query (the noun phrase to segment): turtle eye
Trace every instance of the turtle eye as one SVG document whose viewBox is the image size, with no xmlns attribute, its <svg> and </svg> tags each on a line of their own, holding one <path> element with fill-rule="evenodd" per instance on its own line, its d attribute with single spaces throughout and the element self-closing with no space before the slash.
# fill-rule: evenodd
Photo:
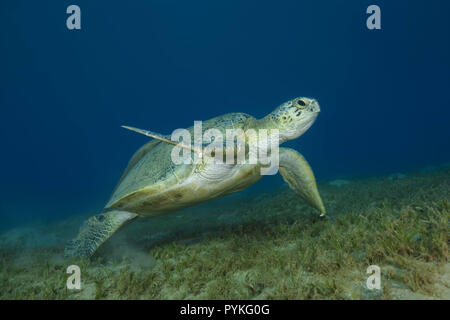
<svg viewBox="0 0 450 320">
<path fill-rule="evenodd" d="M 297 102 L 297 104 L 304 107 L 305 105 L 306 107 L 306 103 L 301 99 L 300 98 Z"/>
</svg>

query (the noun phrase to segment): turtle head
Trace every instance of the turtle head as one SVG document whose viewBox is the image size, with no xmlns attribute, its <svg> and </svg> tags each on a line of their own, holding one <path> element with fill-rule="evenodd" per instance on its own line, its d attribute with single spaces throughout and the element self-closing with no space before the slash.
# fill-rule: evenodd
<svg viewBox="0 0 450 320">
<path fill-rule="evenodd" d="M 320 107 L 317 101 L 311 98 L 299 97 L 286 102 L 282 104 L 266 117 L 274 124 L 275 128 L 279 128 L 280 142 L 296 139 L 309 129 L 317 117 L 320 111 Z"/>
</svg>

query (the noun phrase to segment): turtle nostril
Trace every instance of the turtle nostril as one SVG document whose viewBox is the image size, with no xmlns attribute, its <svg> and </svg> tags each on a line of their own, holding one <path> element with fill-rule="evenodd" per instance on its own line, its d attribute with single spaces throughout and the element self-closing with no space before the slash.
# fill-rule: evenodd
<svg viewBox="0 0 450 320">
<path fill-rule="evenodd" d="M 314 101 L 310 104 L 309 108 L 311 112 L 320 112 L 320 108 L 319 104 L 315 101 Z"/>
</svg>

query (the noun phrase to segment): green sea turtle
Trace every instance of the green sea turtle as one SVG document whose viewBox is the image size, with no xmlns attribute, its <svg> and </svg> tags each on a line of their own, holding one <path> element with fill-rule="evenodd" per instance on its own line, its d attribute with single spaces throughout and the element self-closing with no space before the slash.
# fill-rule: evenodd
<svg viewBox="0 0 450 320">
<path fill-rule="evenodd" d="M 175 144 L 189 150 L 189 156 L 202 152 L 189 145 L 172 141 L 170 137 L 130 127 L 125 127 L 154 138 L 138 150 L 130 160 L 102 213 L 90 217 L 82 226 L 77 237 L 69 242 L 65 250 L 66 257 L 90 257 L 101 244 L 123 225 L 138 217 L 150 217 L 174 211 L 222 196 L 243 190 L 262 178 L 261 170 L 264 166 L 259 160 L 255 163 L 221 163 L 210 161 L 212 152 L 207 156 L 202 155 L 197 162 L 176 164 L 171 155 Z M 243 113 L 231 113 L 214 118 L 202 123 L 202 133 L 214 128 L 225 134 L 226 129 L 258 130 L 263 129 L 270 130 L 277 129 L 279 143 L 298 138 L 312 125 L 321 109 L 316 100 L 308 98 L 296 98 L 282 104 L 264 118 L 258 120 L 251 116 Z M 318 191 L 313 173 L 309 165 L 302 155 L 293 149 L 280 147 L 278 155 L 280 172 L 283 178 L 305 201 L 324 215 L 325 209 Z M 233 153 L 234 157 L 242 144 L 237 144 L 231 149 L 225 146 L 222 156 Z M 257 144 L 250 135 L 245 137 L 244 147 Z M 187 129 L 190 133 L 194 133 L 194 127 Z"/>
</svg>

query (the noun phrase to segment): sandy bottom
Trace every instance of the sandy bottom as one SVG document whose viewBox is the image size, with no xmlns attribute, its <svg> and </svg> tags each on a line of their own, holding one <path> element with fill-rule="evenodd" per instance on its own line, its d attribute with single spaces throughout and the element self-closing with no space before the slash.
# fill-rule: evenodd
<svg viewBox="0 0 450 320">
<path fill-rule="evenodd" d="M 42 224 L 38 222 L 3 232 L 0 236 L 0 298 L 5 299 L 450 299 L 450 265 L 448 259 L 449 235 L 448 231 L 450 184 L 450 170 L 445 168 L 438 171 L 393 175 L 368 179 L 327 181 L 318 186 L 331 217 L 319 218 L 318 213 L 305 205 L 297 195 L 286 187 L 267 193 L 243 197 L 238 194 L 161 217 L 140 219 L 117 232 L 91 259 L 63 260 L 64 244 L 75 235 L 82 222 L 89 214 L 71 217 L 65 220 Z M 65 272 L 69 265 L 79 265 L 81 272 L 81 290 L 70 290 L 65 286 L 69 275 Z M 367 289 L 367 268 L 372 264 L 380 267 L 381 290 Z"/>
</svg>

